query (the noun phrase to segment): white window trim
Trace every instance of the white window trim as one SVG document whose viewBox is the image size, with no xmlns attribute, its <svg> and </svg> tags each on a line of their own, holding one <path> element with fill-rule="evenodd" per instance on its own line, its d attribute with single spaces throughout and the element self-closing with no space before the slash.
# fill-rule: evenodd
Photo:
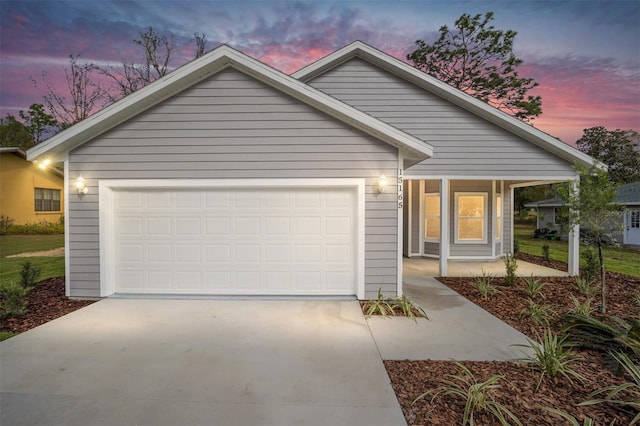
<svg viewBox="0 0 640 426">
<path fill-rule="evenodd" d="M 454 209 L 454 236 L 456 244 L 487 244 L 488 238 L 487 234 L 488 228 L 488 192 L 455 192 L 454 196 L 455 200 Z M 458 212 L 459 198 L 464 196 L 483 196 L 483 202 L 483 239 L 481 240 L 462 240 L 458 238 L 459 220 Z"/>
<path fill-rule="evenodd" d="M 106 297 L 112 295 L 115 291 L 114 271 L 115 251 L 112 237 L 115 218 L 113 216 L 113 190 L 119 188 L 216 188 L 266 188 L 270 187 L 283 188 L 320 187 L 352 187 L 356 194 L 356 210 L 357 225 L 356 248 L 356 297 L 361 300 L 365 298 L 365 180 L 357 178 L 320 178 L 318 179 L 170 179 L 112 180 L 100 180 L 99 185 L 100 251 L 100 297 Z"/>
<path fill-rule="evenodd" d="M 423 225 L 423 238 L 425 242 L 438 243 L 440 242 L 440 237 L 436 238 L 428 238 L 426 235 L 427 230 L 426 227 L 427 213 L 426 215 L 427 209 L 427 199 L 430 197 L 436 197 L 439 199 L 438 212 L 438 217 L 441 221 L 440 213 L 440 209 L 441 197 L 439 192 L 432 192 L 424 194 L 424 202 Z M 438 234 L 440 234 L 440 227 L 438 227 Z M 429 216 L 434 218 L 437 216 Z"/>
</svg>

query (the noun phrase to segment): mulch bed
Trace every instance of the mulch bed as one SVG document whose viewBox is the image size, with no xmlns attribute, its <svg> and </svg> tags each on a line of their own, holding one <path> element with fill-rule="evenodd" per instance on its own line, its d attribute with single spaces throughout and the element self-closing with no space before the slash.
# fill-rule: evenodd
<svg viewBox="0 0 640 426">
<path fill-rule="evenodd" d="M 635 414 L 623 411 L 617 406 L 606 404 L 578 407 L 578 403 L 588 400 L 592 391 L 611 385 L 617 385 L 625 381 L 604 367 L 601 354 L 583 350 L 575 350 L 580 359 L 573 364 L 574 369 L 588 379 L 586 383 L 572 382 L 562 378 L 545 378 L 536 393 L 535 389 L 540 375 L 521 364 L 510 362 L 461 362 L 476 375 L 477 381 L 484 381 L 496 374 L 503 375 L 502 386 L 494 392 L 495 399 L 508 408 L 526 425 L 552 425 L 569 424 L 565 420 L 540 408 L 549 407 L 566 411 L 577 418 L 581 425 L 586 415 L 601 425 L 608 425 L 615 420 L 615 425 L 628 425 Z M 431 404 L 431 395 L 413 404 L 413 400 L 422 393 L 432 391 L 442 385 L 441 380 L 451 374 L 459 375 L 463 372 L 452 361 L 383 361 L 408 425 L 448 425 L 461 424 L 464 407 L 462 402 L 449 396 L 440 397 Z M 533 340 L 544 333 L 546 325 L 538 325 L 520 313 L 528 306 L 524 281 L 520 279 L 515 287 L 505 287 L 502 278 L 494 278 L 493 283 L 502 293 L 484 300 L 473 286 L 473 278 L 462 278 L 440 277 L 439 280 L 457 292 L 522 332 Z M 542 305 L 549 305 L 555 314 L 550 323 L 551 328 L 557 332 L 561 327 L 560 314 L 573 309 L 572 295 L 583 302 L 586 298 L 578 293 L 574 277 L 550 277 L 542 280 L 549 283 L 535 301 Z M 631 301 L 631 296 L 640 292 L 640 279 L 614 273 L 607 273 L 608 294 L 607 301 L 607 313 L 621 317 L 638 316 L 638 311 Z M 519 255 L 522 260 L 566 271 L 566 263 L 547 261 L 536 256 Z M 489 416 L 483 415 L 475 418 L 476 424 L 485 425 L 499 424 Z M 599 306 L 599 294 L 594 297 L 592 307 L 597 310 Z"/>
<path fill-rule="evenodd" d="M 28 295 L 28 312 L 24 315 L 18 318 L 0 318 L 0 331 L 19 333 L 23 332 L 69 313 L 93 303 L 93 301 L 81 300 L 72 300 L 65 296 L 65 283 L 63 277 L 45 279 L 38 283 L 35 288 L 30 291 Z"/>
</svg>

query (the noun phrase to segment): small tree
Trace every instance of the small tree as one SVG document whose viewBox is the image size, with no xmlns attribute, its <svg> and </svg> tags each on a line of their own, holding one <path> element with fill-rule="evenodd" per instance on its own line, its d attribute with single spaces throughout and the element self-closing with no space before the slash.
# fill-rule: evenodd
<svg viewBox="0 0 640 426">
<path fill-rule="evenodd" d="M 640 180 L 640 136 L 637 131 L 629 130 L 608 130 L 602 126 L 593 127 L 584 130 L 583 135 L 576 143 L 577 148 L 583 152 L 601 161 L 608 166 L 609 179 L 619 184 L 623 184 L 633 182 Z"/>
<path fill-rule="evenodd" d="M 33 141 L 33 145 L 36 145 L 43 141 L 46 135 L 54 131 L 58 128 L 58 124 L 52 115 L 46 113 L 42 104 L 32 104 L 27 112 L 19 111 L 19 116 L 25 122 L 27 131 L 28 131 Z"/>
<path fill-rule="evenodd" d="M 614 241 L 614 235 L 621 230 L 621 225 L 616 219 L 621 215 L 622 207 L 614 202 L 615 198 L 617 185 L 609 179 L 607 172 L 595 167 L 588 169 L 581 166 L 575 166 L 579 179 L 579 187 L 575 187 L 571 182 L 558 185 L 558 195 L 569 203 L 569 211 L 560 217 L 562 227 L 565 231 L 578 225 L 584 229 L 587 236 L 583 242 L 597 247 L 600 270 L 601 290 L 601 312 L 606 313 L 606 295 L 607 291 L 603 250 L 604 245 Z"/>
<path fill-rule="evenodd" d="M 416 40 L 418 48 L 407 56 L 416 68 L 499 109 L 515 117 L 526 121 L 541 114 L 541 97 L 528 95 L 527 92 L 538 85 L 532 78 L 519 77 L 517 68 L 523 63 L 522 59 L 517 58 L 513 52 L 513 43 L 517 32 L 510 30 L 504 31 L 496 29 L 490 23 L 493 19 L 493 12 L 488 12 L 483 16 L 479 14 L 472 16 L 464 14 L 454 22 L 455 28 L 452 32 L 446 25 L 440 28 L 440 38 L 431 45 L 422 40 Z"/>
<path fill-rule="evenodd" d="M 26 126 L 15 118 L 12 114 L 8 114 L 4 117 L 0 117 L 0 146 L 5 147 L 17 147 L 26 150 L 33 146 L 33 140 Z"/>
</svg>

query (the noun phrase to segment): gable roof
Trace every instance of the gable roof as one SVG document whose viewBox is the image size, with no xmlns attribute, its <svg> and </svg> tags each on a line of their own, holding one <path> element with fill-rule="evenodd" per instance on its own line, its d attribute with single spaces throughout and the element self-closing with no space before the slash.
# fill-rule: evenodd
<svg viewBox="0 0 640 426">
<path fill-rule="evenodd" d="M 131 94 L 32 148 L 27 152 L 28 160 L 34 160 L 47 155 L 55 158 L 88 141 L 189 87 L 229 67 L 233 68 L 262 82 L 351 126 L 400 149 L 404 157 L 412 160 L 412 165 L 433 155 L 433 147 L 426 142 L 394 127 L 342 102 L 226 45 L 222 45 L 201 57 L 188 63 L 139 90 Z"/>
<path fill-rule="evenodd" d="M 571 163 L 578 163 L 586 167 L 595 166 L 606 169 L 606 166 L 589 156 L 542 131 L 491 106 L 391 56 L 360 41 L 356 41 L 295 72 L 292 76 L 300 81 L 307 82 L 320 75 L 352 59 L 357 57 L 399 77 L 468 111 Z"/>
</svg>

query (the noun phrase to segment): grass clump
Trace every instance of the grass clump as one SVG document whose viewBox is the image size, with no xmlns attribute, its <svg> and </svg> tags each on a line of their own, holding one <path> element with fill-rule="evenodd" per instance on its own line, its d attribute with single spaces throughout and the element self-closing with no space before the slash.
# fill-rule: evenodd
<svg viewBox="0 0 640 426">
<path fill-rule="evenodd" d="M 482 275 L 474 278 L 474 283 L 473 281 L 475 287 L 483 298 L 487 299 L 501 292 L 492 284 L 493 277 L 491 274 L 487 274 L 482 268 Z"/>
<path fill-rule="evenodd" d="M 416 305 L 408 299 L 406 295 L 399 297 L 393 297 L 385 298 L 382 293 L 381 289 L 379 287 L 377 299 L 367 301 L 365 306 L 367 318 L 373 315 L 390 316 L 395 316 L 397 310 L 400 315 L 410 318 L 417 322 L 417 317 L 423 317 L 428 319 L 426 312 L 420 307 Z"/>
<path fill-rule="evenodd" d="M 571 294 L 572 303 L 573 301 L 574 306 L 571 312 L 578 315 L 589 316 L 593 313 L 594 309 L 591 305 L 593 298 L 587 298 L 584 302 L 580 302 L 580 300 Z"/>
<path fill-rule="evenodd" d="M 523 361 L 536 371 L 540 372 L 540 378 L 536 386 L 535 391 L 539 389 L 544 377 L 553 377 L 562 376 L 573 383 L 573 378 L 581 381 L 587 380 L 570 366 L 577 358 L 566 342 L 566 335 L 560 338 L 553 333 L 551 329 L 547 328 L 540 343 L 535 342 L 528 339 L 528 345 L 514 345 L 517 346 L 530 348 L 534 353 L 518 360 Z"/>
<path fill-rule="evenodd" d="M 587 297 L 592 297 L 597 294 L 599 290 L 595 284 L 595 282 L 585 277 L 578 276 L 576 279 L 576 287 L 580 293 Z"/>
</svg>

